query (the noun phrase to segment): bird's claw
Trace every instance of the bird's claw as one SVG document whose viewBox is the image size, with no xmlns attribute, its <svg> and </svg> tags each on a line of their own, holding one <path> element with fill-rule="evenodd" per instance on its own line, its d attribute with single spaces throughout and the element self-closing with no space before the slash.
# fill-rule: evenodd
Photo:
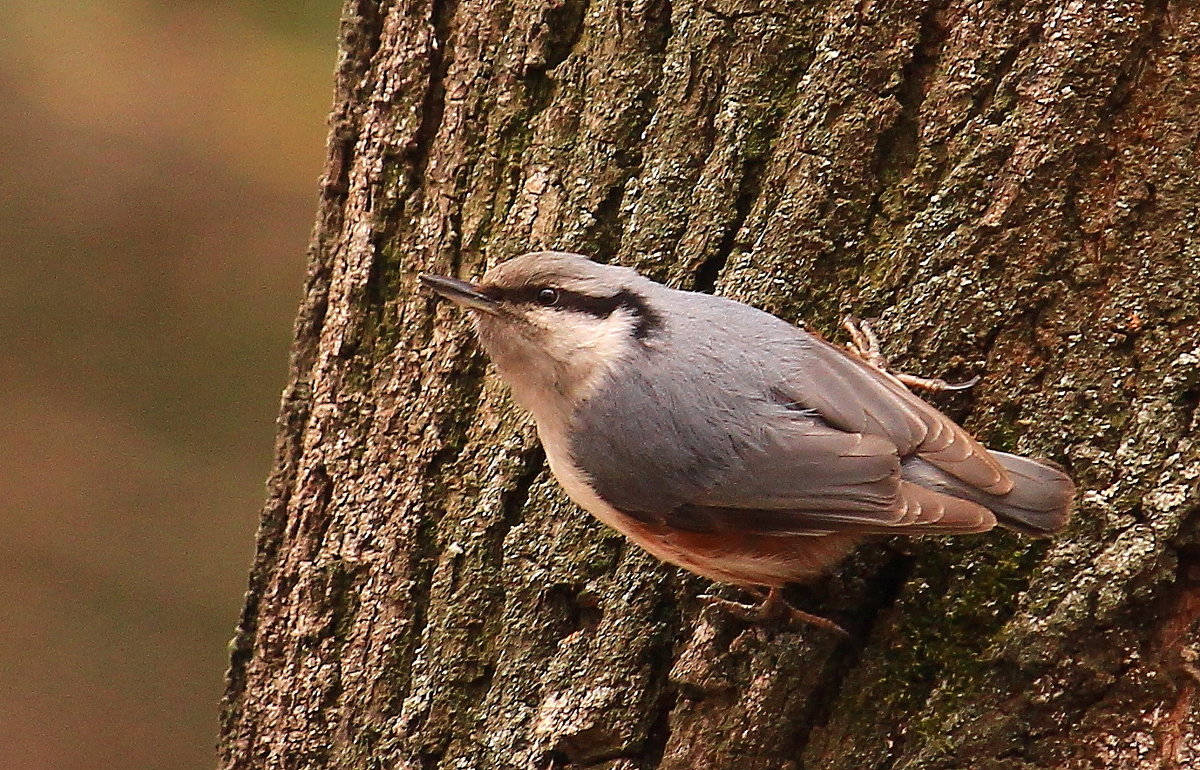
<svg viewBox="0 0 1200 770">
<path fill-rule="evenodd" d="M 758 597 L 760 601 L 755 604 L 741 603 L 706 593 L 697 597 L 709 606 L 714 606 L 739 619 L 753 623 L 766 623 L 782 618 L 791 623 L 797 622 L 816 626 L 836 635 L 847 639 L 851 636 L 839 625 L 828 619 L 796 609 L 784 600 L 779 588 L 772 588 L 766 593 L 750 588 L 745 588 L 746 591 Z"/>
<path fill-rule="evenodd" d="M 914 388 L 934 392 L 960 391 L 969 389 L 979 383 L 981 377 L 977 376 L 963 382 L 951 383 L 939 378 L 927 378 L 893 371 L 880 351 L 881 346 L 878 337 L 869 322 L 847 315 L 842 322 L 843 328 L 850 334 L 851 342 L 846 346 L 852 353 L 877 370 L 910 389 Z"/>
</svg>

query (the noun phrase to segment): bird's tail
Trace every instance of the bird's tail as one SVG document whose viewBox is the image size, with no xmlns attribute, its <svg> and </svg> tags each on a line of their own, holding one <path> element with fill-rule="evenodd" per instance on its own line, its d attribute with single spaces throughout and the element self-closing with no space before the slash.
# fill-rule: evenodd
<svg viewBox="0 0 1200 770">
<path fill-rule="evenodd" d="M 977 502 L 995 513 L 1000 525 L 1032 536 L 1047 536 L 1061 531 L 1068 524 L 1075 491 L 1074 482 L 1060 467 L 1046 460 L 1038 460 L 996 451 L 990 451 L 1010 475 L 1014 483 L 1012 490 L 1004 495 L 989 494 L 965 483 L 915 456 L 903 462 L 902 475 L 904 479 L 941 493 Z"/>
</svg>

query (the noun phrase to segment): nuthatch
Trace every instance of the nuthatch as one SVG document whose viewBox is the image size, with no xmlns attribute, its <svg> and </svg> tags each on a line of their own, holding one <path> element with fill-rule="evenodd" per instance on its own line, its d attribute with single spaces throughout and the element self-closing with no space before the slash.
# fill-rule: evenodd
<svg viewBox="0 0 1200 770">
<path fill-rule="evenodd" d="M 1062 470 L 1046 462 L 989 450 L 879 365 L 750 306 L 722 297 L 670 289 L 627 268 L 598 264 L 576 254 L 535 251 L 490 269 L 479 284 L 422 273 L 421 280 L 442 296 L 470 310 L 481 343 L 519 404 L 533 414 L 552 472 L 573 501 L 657 557 L 718 582 L 766 592 L 761 605 L 743 616 L 763 617 L 780 611 L 780 586 L 821 576 L 869 534 L 969 534 L 1001 526 L 1037 536 L 1060 531 L 1068 522 L 1075 484 Z M 791 609 L 796 616 L 835 630 L 832 622 Z"/>
</svg>

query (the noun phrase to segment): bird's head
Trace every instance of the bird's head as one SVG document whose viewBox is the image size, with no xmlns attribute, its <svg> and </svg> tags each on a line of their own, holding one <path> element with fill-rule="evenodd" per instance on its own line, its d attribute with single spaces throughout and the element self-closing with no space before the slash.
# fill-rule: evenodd
<svg viewBox="0 0 1200 770">
<path fill-rule="evenodd" d="M 599 264 L 579 255 L 560 252 L 532 252 L 505 262 L 489 270 L 478 283 L 422 273 L 419 278 L 434 291 L 470 311 L 482 345 L 521 404 L 539 419 L 552 413 L 568 416 L 573 405 L 588 394 L 599 378 L 658 332 L 662 325 L 661 315 L 654 310 L 650 296 L 658 286 L 631 269 Z"/>
</svg>

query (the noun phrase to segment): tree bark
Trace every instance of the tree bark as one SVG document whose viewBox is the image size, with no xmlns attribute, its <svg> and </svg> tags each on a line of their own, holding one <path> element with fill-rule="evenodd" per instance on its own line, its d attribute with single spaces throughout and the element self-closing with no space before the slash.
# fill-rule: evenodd
<svg viewBox="0 0 1200 770">
<path fill-rule="evenodd" d="M 220 748 L 224 768 L 508 768 L 707 769 L 1159 768 L 1200 766 L 1200 550 L 1196 524 L 1200 501 L 1200 119 L 1200 6 L 1193 2 L 1071 2 L 651 0 L 346 0 L 328 162 L 256 559 L 228 675 Z M 895 364 L 911 372 L 955 378 L 985 375 L 976 389 L 937 402 L 992 447 L 1048 457 L 1069 466 L 1081 487 L 1074 526 L 1052 543 L 996 534 L 869 543 L 825 581 L 790 593 L 796 604 L 844 622 L 855 640 L 844 644 L 815 628 L 753 627 L 696 602 L 706 582 L 655 562 L 570 504 L 548 476 L 534 434 L 478 351 L 465 318 L 417 289 L 417 271 L 478 276 L 485 266 L 534 248 L 560 248 L 630 265 L 676 286 L 726 294 L 830 333 L 844 311 L 877 318 Z"/>
</svg>

